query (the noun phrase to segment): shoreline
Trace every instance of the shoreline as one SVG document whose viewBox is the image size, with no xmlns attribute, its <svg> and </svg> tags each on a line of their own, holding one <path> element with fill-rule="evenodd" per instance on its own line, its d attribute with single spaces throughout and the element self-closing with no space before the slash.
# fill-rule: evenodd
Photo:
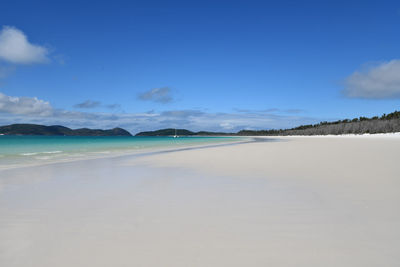
<svg viewBox="0 0 400 267">
<path fill-rule="evenodd" d="M 13 169 L 24 168 L 47 165 L 89 160 L 104 159 L 110 159 L 124 157 L 139 157 L 162 153 L 168 153 L 196 149 L 201 149 L 216 146 L 235 145 L 244 143 L 259 142 L 265 142 L 264 139 L 268 142 L 278 141 L 286 141 L 291 139 L 330 138 L 373 138 L 387 138 L 391 139 L 400 138 L 400 132 L 396 133 L 368 134 L 325 135 L 308 135 L 272 136 L 226 136 L 229 137 L 233 137 L 243 139 L 250 139 L 246 141 L 242 140 L 229 141 L 229 140 L 219 143 L 211 144 L 189 145 L 185 145 L 173 147 L 147 148 L 143 148 L 135 150 L 125 151 L 112 151 L 86 152 L 86 154 L 75 158 L 63 158 L 55 159 L 45 162 L 27 163 L 21 164 L 0 165 L 0 171 Z"/>
<path fill-rule="evenodd" d="M 34 163 L 11 164 L 7 165 L 0 165 L 0 171 L 18 168 L 23 168 L 39 166 L 53 164 L 73 162 L 80 161 L 113 158 L 128 156 L 134 156 L 149 155 L 155 153 L 165 153 L 182 150 L 191 149 L 198 149 L 205 148 L 210 146 L 227 145 L 233 145 L 237 143 L 250 142 L 252 141 L 236 140 L 225 140 L 227 141 L 215 142 L 217 143 L 190 144 L 178 145 L 174 146 L 154 147 L 143 148 L 137 149 L 133 149 L 125 151 L 103 151 L 83 152 L 87 154 L 80 155 L 75 158 L 66 158 L 66 157 L 42 162 L 38 161 Z M 49 152 L 42 152 L 42 154 L 51 153 Z"/>
</svg>

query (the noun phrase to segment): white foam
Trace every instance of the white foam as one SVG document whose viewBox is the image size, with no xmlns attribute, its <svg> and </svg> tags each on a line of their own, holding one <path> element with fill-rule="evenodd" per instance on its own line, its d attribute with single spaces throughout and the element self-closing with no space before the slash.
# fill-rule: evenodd
<svg viewBox="0 0 400 267">
<path fill-rule="evenodd" d="M 44 154 L 51 154 L 62 153 L 62 151 L 50 151 L 46 152 L 41 152 Z"/>
<path fill-rule="evenodd" d="M 37 153 L 22 153 L 19 155 L 26 156 L 30 156 L 40 154 L 36 152 Z"/>
<path fill-rule="evenodd" d="M 31 156 L 41 154 L 51 154 L 62 153 L 62 151 L 45 151 L 43 152 L 34 152 L 26 153 L 22 153 L 19 155 L 26 156 Z"/>
</svg>

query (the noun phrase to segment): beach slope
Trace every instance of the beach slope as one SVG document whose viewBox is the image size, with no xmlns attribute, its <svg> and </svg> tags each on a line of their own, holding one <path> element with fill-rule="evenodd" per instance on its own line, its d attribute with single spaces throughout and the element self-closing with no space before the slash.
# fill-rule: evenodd
<svg viewBox="0 0 400 267">
<path fill-rule="evenodd" d="M 274 137 L 272 141 L 248 143 L 153 154 L 53 164 L 0 171 L 0 266 L 175 266 L 283 266 L 336 266 L 377 266 L 396 267 L 400 261 L 400 170 L 399 163 L 400 137 L 393 135 L 376 136 L 330 137 Z"/>
</svg>

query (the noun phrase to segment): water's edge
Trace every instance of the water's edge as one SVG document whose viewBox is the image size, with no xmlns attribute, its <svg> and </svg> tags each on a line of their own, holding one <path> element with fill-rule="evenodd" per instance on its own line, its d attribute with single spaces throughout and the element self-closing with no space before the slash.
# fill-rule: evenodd
<svg viewBox="0 0 400 267">
<path fill-rule="evenodd" d="M 276 141 L 275 139 L 269 138 L 255 138 L 241 137 L 239 138 L 226 138 L 220 139 L 216 142 L 205 142 L 200 144 L 196 143 L 190 143 L 183 145 L 181 144 L 174 147 L 168 146 L 154 147 L 123 151 L 116 151 L 105 153 L 99 152 L 91 154 L 92 152 L 87 153 L 75 158 L 57 158 L 50 160 L 17 163 L 13 164 L 0 164 L 0 170 L 7 170 L 12 169 L 38 166 L 61 163 L 65 163 L 79 161 L 84 161 L 89 160 L 114 158 L 129 157 L 140 157 L 153 155 L 160 154 L 177 152 L 182 151 L 202 149 L 243 144 L 257 142 Z"/>
</svg>

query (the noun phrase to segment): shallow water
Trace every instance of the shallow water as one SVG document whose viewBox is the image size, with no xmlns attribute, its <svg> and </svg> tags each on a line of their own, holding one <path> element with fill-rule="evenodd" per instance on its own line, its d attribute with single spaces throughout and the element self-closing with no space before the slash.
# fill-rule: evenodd
<svg viewBox="0 0 400 267">
<path fill-rule="evenodd" d="M 100 137 L 74 136 L 9 136 L 0 136 L 0 168 L 15 167 L 26 165 L 33 165 L 51 162 L 66 161 L 91 157 L 100 157 L 112 154 L 131 153 L 154 149 L 172 148 L 229 142 L 234 142 L 242 139 L 237 137 L 181 137 L 177 138 L 169 137 Z"/>
</svg>

